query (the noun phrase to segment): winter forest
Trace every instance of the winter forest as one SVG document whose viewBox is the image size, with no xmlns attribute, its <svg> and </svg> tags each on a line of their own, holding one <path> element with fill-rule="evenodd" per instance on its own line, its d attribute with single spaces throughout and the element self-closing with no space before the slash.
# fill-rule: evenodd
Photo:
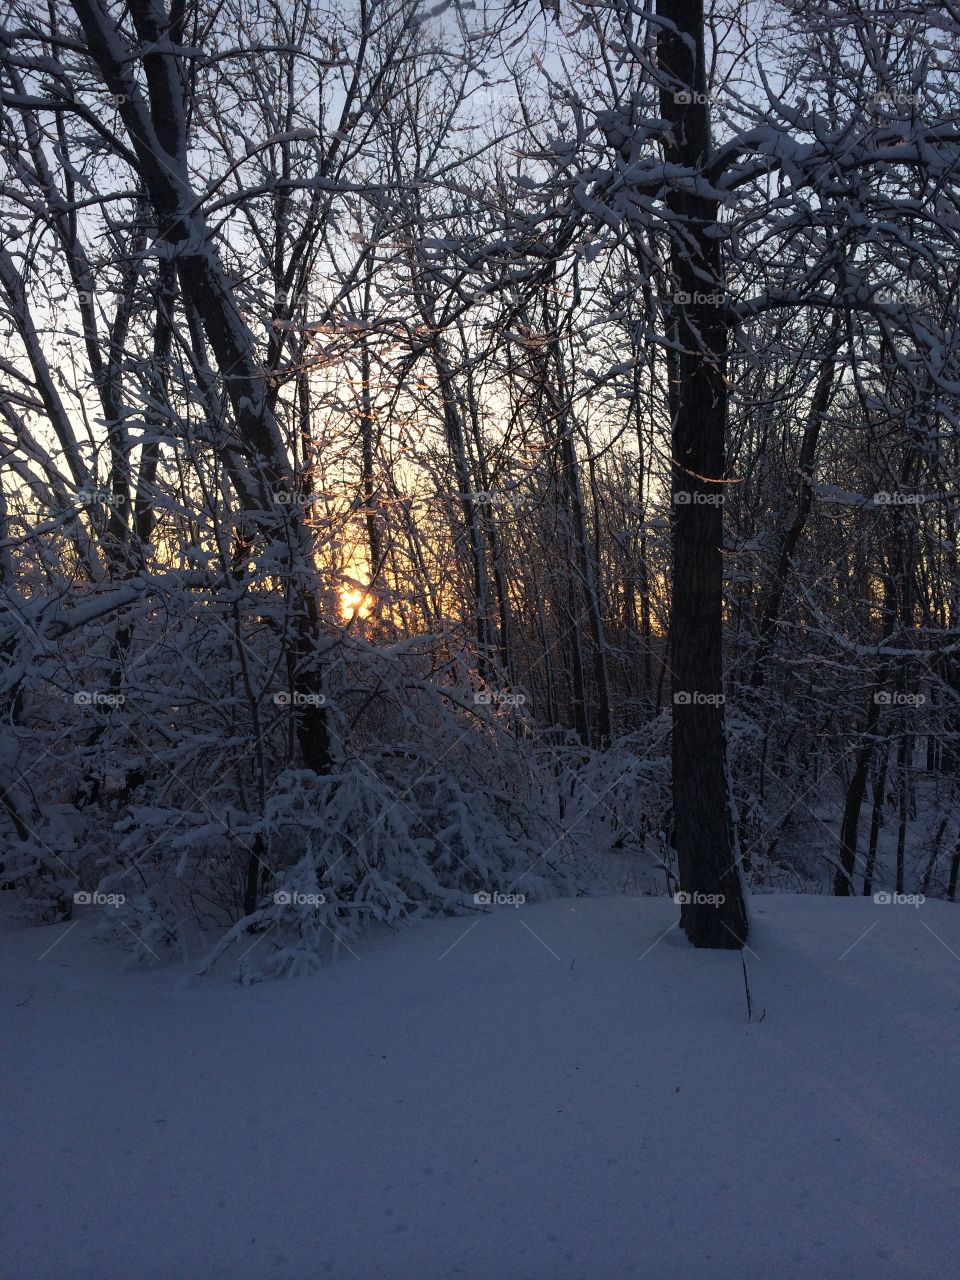
<svg viewBox="0 0 960 1280">
<path fill-rule="evenodd" d="M 243 0 L 0 0 L 0 935 L 16 1090 L 7 1100 L 11 1198 L 0 1232 L 2 1280 L 108 1280 L 127 1275 L 144 1230 L 165 1244 L 136 1263 L 147 1280 L 334 1276 L 344 1280 L 738 1280 L 944 1277 L 955 1198 L 960 727 L 960 6 L 946 0 Z M 278 1133 L 248 1118 L 271 1095 L 360 1110 L 385 1088 L 383 1117 L 312 1134 L 354 1172 L 343 1186 L 289 1116 L 295 1159 L 270 1154 L 289 1212 L 362 1220 L 317 1254 L 318 1221 L 269 1230 L 275 1206 L 243 1178 Z M 25 1113 L 68 1101 L 107 1110 L 173 1196 L 165 1229 L 140 1205 L 115 1242 L 82 1234 L 102 1195 L 121 1218 L 141 1192 L 78 1118 L 67 1123 L 68 1161 L 41 1147 Z M 469 1129 L 442 1189 L 444 1120 L 430 1141 L 388 1090 L 423 1118 L 478 1073 L 484 1109 L 520 1090 L 517 1122 L 535 1150 L 498 1156 L 497 1189 L 464 1182 L 480 1147 Z M 144 1102 L 177 1111 L 187 1061 L 210 1069 L 185 1125 L 222 1151 L 231 1225 L 214 1225 Z M 788 1204 L 761 1182 L 787 1179 L 777 1143 L 812 1144 L 789 1175 L 810 1183 Z M 915 1110 L 910 1137 L 866 1138 L 879 1103 Z M 109 1082 L 134 1040 L 137 1067 L 152 1045 L 156 1089 Z M 912 1214 L 924 1244 L 880 1246 L 876 1228 Z M 246 1118 L 236 1134 L 209 1117 L 227 1083 Z M 88 1037 L 87 1084 L 49 1056 Z M 677 1137 L 660 1108 L 702 1107 L 698 1131 Z M 456 1205 L 518 1243 L 453 1230 Z M 616 1162 L 652 1124 L 655 1167 Z M 744 1117 L 772 1089 L 794 1094 L 774 1118 Z M 539 1105 L 561 1126 L 574 1108 L 587 1129 L 541 1135 Z M 520 1221 L 534 1178 L 554 1207 Z M 386 1192 L 377 1136 L 400 1149 Z M 235 1043 L 255 1080 L 213 1049 Z M 77 1213 L 39 1202 L 93 1196 Z M 313 1060 L 296 1044 L 308 1008 Z"/>
</svg>

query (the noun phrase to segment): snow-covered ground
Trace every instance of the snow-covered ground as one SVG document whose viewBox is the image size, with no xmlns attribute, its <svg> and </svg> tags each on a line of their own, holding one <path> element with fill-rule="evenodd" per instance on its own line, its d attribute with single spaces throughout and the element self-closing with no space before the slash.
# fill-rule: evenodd
<svg viewBox="0 0 960 1280">
<path fill-rule="evenodd" d="M 748 1022 L 739 955 L 693 951 L 679 933 L 672 901 L 646 898 L 579 899 L 430 921 L 397 937 L 371 938 L 316 978 L 242 988 L 216 976 L 181 987 L 182 970 L 117 970 L 117 955 L 87 939 L 90 921 L 41 929 L 5 923 L 0 940 L 3 1085 L 0 1172 L 0 1274 L 4 1280 L 515 1280 L 911 1280 L 958 1275 L 960 910 L 937 901 L 918 908 L 816 897 L 752 898 L 754 930 L 747 958 L 755 1018 Z"/>
</svg>

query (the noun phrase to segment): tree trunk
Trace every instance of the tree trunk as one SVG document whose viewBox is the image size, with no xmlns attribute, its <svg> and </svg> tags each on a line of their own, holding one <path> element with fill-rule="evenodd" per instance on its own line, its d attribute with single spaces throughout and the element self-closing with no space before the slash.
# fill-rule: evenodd
<svg viewBox="0 0 960 1280">
<path fill-rule="evenodd" d="M 673 807 L 681 889 L 681 924 L 691 942 L 700 947 L 740 948 L 748 934 L 748 923 L 735 851 L 728 791 L 722 669 L 723 616 L 722 503 L 727 402 L 725 379 L 728 327 L 718 229 L 718 202 L 694 192 L 692 181 L 671 184 L 666 202 L 672 217 L 670 272 L 674 292 L 673 333 L 681 349 L 671 371 L 670 400 L 672 423 L 673 562 L 672 663 L 673 685 Z M 661 114 L 672 125 L 664 143 L 665 163 L 691 174 L 701 174 L 711 152 L 704 58 L 704 25 L 702 0 L 658 0 L 657 13 L 662 22 L 658 42 Z"/>
<path fill-rule="evenodd" d="M 858 855 L 857 851 L 859 822 L 874 746 L 874 736 L 879 718 L 879 704 L 873 696 L 869 704 L 866 724 L 863 733 L 863 741 L 858 751 L 853 774 L 848 788 L 841 826 L 841 840 L 840 863 L 836 871 L 834 882 L 834 892 L 836 896 L 851 896 L 854 892 L 852 879 Z"/>
<path fill-rule="evenodd" d="M 889 743 L 884 746 L 878 777 L 875 783 L 867 859 L 864 873 L 863 896 L 871 896 L 874 871 L 875 870 L 878 842 L 885 796 L 887 771 L 889 755 Z"/>
<path fill-rule="evenodd" d="M 910 788 L 909 763 L 911 737 L 902 729 L 898 755 L 898 765 L 900 792 L 899 797 L 899 814 L 896 859 L 896 892 L 902 895 L 905 891 L 905 850 Z"/>
</svg>

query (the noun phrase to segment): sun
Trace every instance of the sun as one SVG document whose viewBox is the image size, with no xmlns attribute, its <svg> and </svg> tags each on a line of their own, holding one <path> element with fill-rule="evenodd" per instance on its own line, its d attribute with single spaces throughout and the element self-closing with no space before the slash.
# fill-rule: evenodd
<svg viewBox="0 0 960 1280">
<path fill-rule="evenodd" d="M 344 585 L 340 591 L 342 616 L 347 620 L 358 618 L 363 619 L 369 617 L 373 602 L 372 597 L 360 589 Z"/>
</svg>

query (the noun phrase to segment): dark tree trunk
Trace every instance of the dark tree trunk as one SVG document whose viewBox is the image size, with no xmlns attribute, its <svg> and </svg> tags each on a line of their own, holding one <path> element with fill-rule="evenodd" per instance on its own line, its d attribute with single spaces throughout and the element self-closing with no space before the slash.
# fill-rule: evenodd
<svg viewBox="0 0 960 1280">
<path fill-rule="evenodd" d="M 886 786 L 886 778 L 889 754 L 889 744 L 885 744 L 878 776 L 875 785 L 867 859 L 864 873 L 863 896 L 871 896 L 878 844 Z"/>
<path fill-rule="evenodd" d="M 853 875 L 858 855 L 858 835 L 859 821 L 867 784 L 869 770 L 874 748 L 874 737 L 879 717 L 879 704 L 873 696 L 869 705 L 862 743 L 858 751 L 852 778 L 848 788 L 842 821 L 840 861 L 834 880 L 834 891 L 837 896 L 851 896 L 854 892 Z"/>
<path fill-rule="evenodd" d="M 671 370 L 673 541 L 672 683 L 673 687 L 673 807 L 682 899 L 681 924 L 691 942 L 700 947 L 740 948 L 747 936 L 748 924 L 736 856 L 728 794 L 722 672 L 722 503 L 727 405 L 725 367 L 729 325 L 719 240 L 717 203 L 676 182 L 667 197 L 672 229 L 670 272 L 673 288 L 673 331 L 681 350 Z M 673 126 L 665 136 L 665 162 L 691 173 L 702 173 L 710 154 L 710 138 L 704 62 L 704 24 L 702 0 L 659 0 L 656 13 L 663 22 L 658 41 L 661 113 Z"/>
<path fill-rule="evenodd" d="M 361 398 L 360 421 L 362 460 L 362 492 L 367 533 L 370 565 L 369 580 L 371 584 L 382 569 L 384 559 L 380 522 L 381 518 L 377 509 L 375 478 L 375 428 L 372 404 L 371 377 L 371 363 L 368 340 L 365 335 L 361 341 Z"/>
<path fill-rule="evenodd" d="M 904 730 L 901 735 L 898 753 L 898 767 L 900 787 L 899 806 L 898 837 L 896 855 L 896 892 L 902 895 L 905 891 L 905 849 L 910 787 L 909 766 L 911 738 Z"/>
</svg>

